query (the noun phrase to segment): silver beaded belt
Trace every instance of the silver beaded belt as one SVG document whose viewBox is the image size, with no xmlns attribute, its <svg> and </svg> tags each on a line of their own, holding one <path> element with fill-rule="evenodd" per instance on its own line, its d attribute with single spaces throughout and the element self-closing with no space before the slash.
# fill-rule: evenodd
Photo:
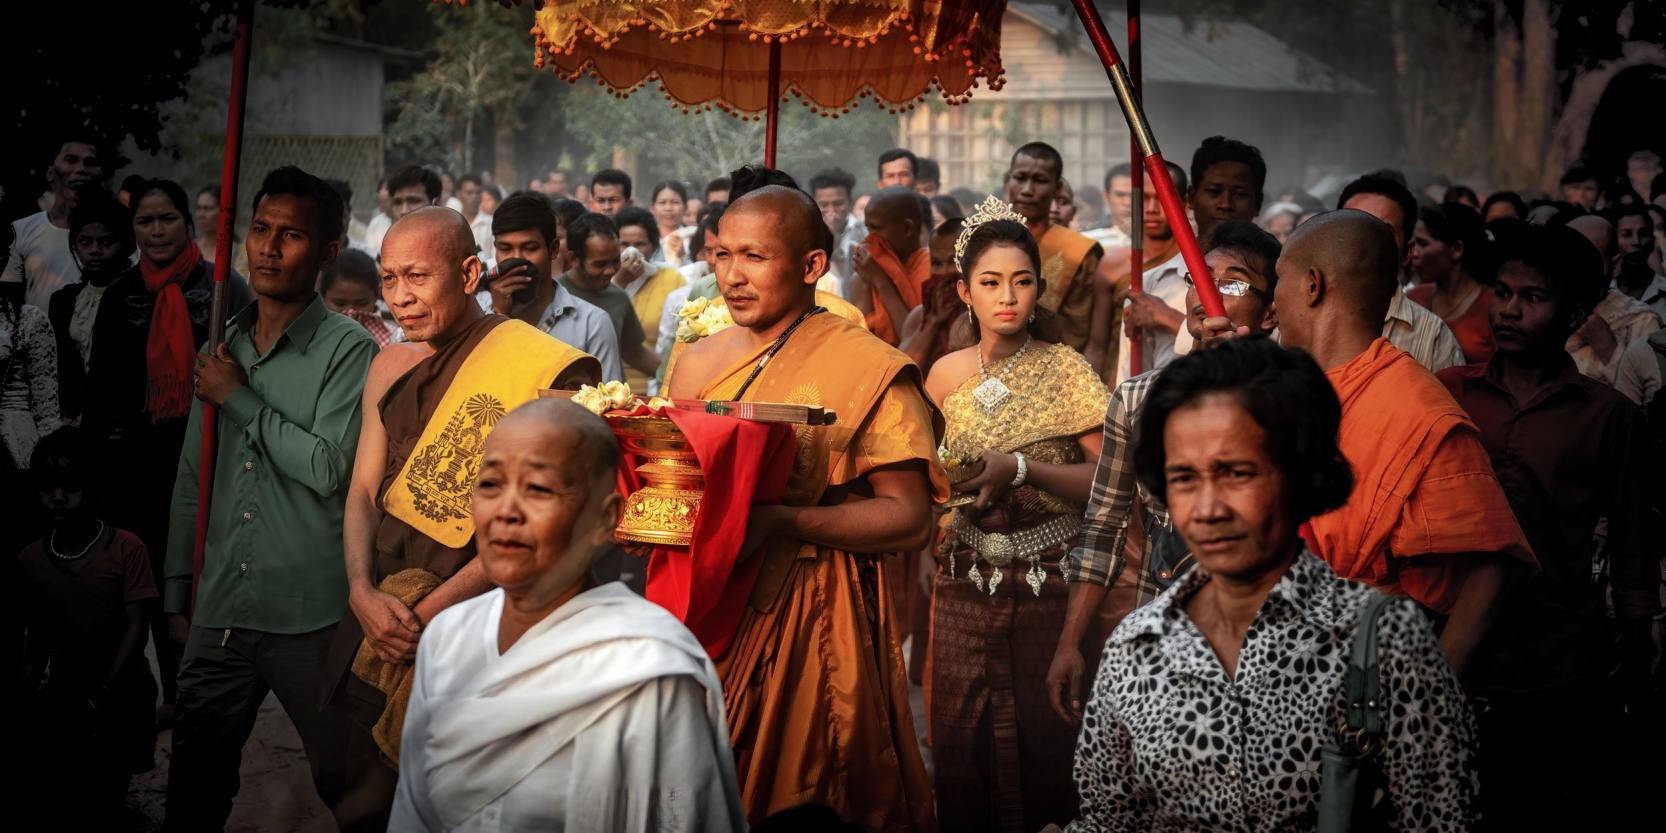
<svg viewBox="0 0 1666 833">
<path fill-rule="evenodd" d="M 1062 515 L 1031 528 L 1014 533 L 988 533 L 979 529 L 962 514 L 957 511 L 950 530 L 953 536 L 973 550 L 992 568 L 987 590 L 992 596 L 1003 577 L 1001 569 L 1016 560 L 1030 562 L 1025 578 L 1035 595 L 1039 595 L 1044 576 L 1037 554 L 1074 539 L 1080 530 L 1082 518 L 1078 515 Z M 975 560 L 967 575 L 980 590 L 984 590 L 984 580 Z M 952 545 L 949 566 L 951 577 L 955 571 Z"/>
</svg>

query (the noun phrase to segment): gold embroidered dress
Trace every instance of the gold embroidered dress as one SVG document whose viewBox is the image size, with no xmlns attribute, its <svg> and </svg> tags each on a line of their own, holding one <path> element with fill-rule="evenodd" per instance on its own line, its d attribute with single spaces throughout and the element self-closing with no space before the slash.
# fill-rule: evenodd
<svg viewBox="0 0 1666 833">
<path fill-rule="evenodd" d="M 940 829 L 1031 831 L 1075 817 L 1077 802 L 1071 770 L 1077 731 L 1052 712 L 1043 683 L 1066 615 L 1068 592 L 1060 565 L 1077 539 L 1084 505 L 1023 484 L 979 514 L 968 505 L 954 510 L 934 581 L 930 712 Z M 1084 359 L 1067 345 L 1035 343 L 966 380 L 943 401 L 947 426 L 945 447 L 952 458 L 979 457 L 985 449 L 1006 453 L 1020 451 L 1033 463 L 1071 464 L 1084 462 L 1079 438 L 1102 427 L 1109 392 Z M 1002 403 L 987 408 L 974 393 L 987 378 L 997 379 L 1011 391 Z"/>
</svg>

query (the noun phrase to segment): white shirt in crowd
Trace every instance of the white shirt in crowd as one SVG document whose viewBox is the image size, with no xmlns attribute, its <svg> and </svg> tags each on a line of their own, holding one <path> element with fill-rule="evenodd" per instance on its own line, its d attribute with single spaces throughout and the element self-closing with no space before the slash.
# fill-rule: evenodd
<svg viewBox="0 0 1666 833">
<path fill-rule="evenodd" d="M 1132 241 L 1129 234 L 1116 226 L 1105 226 L 1099 228 L 1082 231 L 1081 234 L 1100 244 L 1103 249 L 1118 248 L 1127 248 L 1131 246 Z"/>
<path fill-rule="evenodd" d="M 835 234 L 834 248 L 829 263 L 828 271 L 818 283 L 818 290 L 827 292 L 849 300 L 847 288 L 850 279 L 854 273 L 853 257 L 855 249 L 864 243 L 867 233 L 865 223 L 853 214 L 848 217 L 844 228 Z"/>
<path fill-rule="evenodd" d="M 532 628 L 505 652 L 498 651 L 498 627 L 506 596 L 500 588 L 445 610 L 425 629 L 419 648 L 402 737 L 398 784 L 389 830 L 411 831 L 731 831 L 745 828 L 729 742 L 722 690 L 713 664 L 692 634 L 668 612 L 615 582 L 580 593 Z"/>
<path fill-rule="evenodd" d="M 1666 274 L 1657 274 L 1643 292 L 1638 300 L 1653 310 L 1662 320 L 1666 322 Z M 1617 285 L 1611 285 L 1611 288 L 1618 289 Z"/>
<path fill-rule="evenodd" d="M 1662 328 L 1662 319 L 1649 305 L 1611 288 L 1594 309 L 1592 314 L 1602 319 L 1608 326 L 1617 344 L 1616 348 L 1606 361 L 1599 356 L 1595 347 L 1586 342 L 1583 335 L 1577 332 L 1568 339 L 1566 347 L 1583 375 L 1610 385 L 1615 383 L 1617 366 L 1625 348 L 1636 341 L 1647 337 Z"/>
<path fill-rule="evenodd" d="M 1664 384 L 1662 363 L 1666 360 L 1666 330 L 1661 330 L 1646 338 L 1638 339 L 1626 346 L 1617 363 L 1614 388 L 1636 404 L 1643 407 L 1649 406 Z"/>
<path fill-rule="evenodd" d="M 1408 353 L 1421 365 L 1432 373 L 1451 367 L 1467 364 L 1461 346 L 1448 325 L 1438 315 L 1409 299 L 1402 288 L 1397 288 L 1386 317 L 1381 335 L 1394 346 Z"/>
<path fill-rule="evenodd" d="M 391 226 L 392 220 L 390 216 L 378 211 L 367 224 L 365 233 L 362 242 L 362 249 L 374 257 L 378 257 L 383 238 Z"/>
<path fill-rule="evenodd" d="M 1177 253 L 1168 260 L 1145 270 L 1142 276 L 1144 293 L 1160 300 L 1166 305 L 1184 315 L 1187 286 L 1184 279 L 1186 268 L 1182 254 Z M 1159 332 L 1143 336 L 1142 372 L 1162 367 L 1176 358 L 1176 335 Z M 1130 341 L 1125 332 L 1119 332 L 1120 348 L 1117 380 L 1118 384 L 1130 377 Z M 1183 322 L 1179 332 L 1186 332 Z"/>
<path fill-rule="evenodd" d="M 53 293 L 64 286 L 81 281 L 81 271 L 70 249 L 67 228 L 60 228 L 50 222 L 45 211 L 18 220 L 13 224 L 16 237 L 0 283 L 25 283 L 24 301 L 45 311 Z"/>
<path fill-rule="evenodd" d="M 471 229 L 482 259 L 486 261 L 489 257 L 495 265 L 495 256 L 494 237 L 492 231 L 492 215 L 480 212 L 470 224 Z"/>
</svg>

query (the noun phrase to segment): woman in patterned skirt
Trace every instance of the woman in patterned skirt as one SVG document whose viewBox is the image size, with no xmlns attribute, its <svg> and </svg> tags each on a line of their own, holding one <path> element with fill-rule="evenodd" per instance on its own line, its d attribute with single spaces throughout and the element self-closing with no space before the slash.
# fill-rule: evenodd
<svg viewBox="0 0 1666 833">
<path fill-rule="evenodd" d="M 957 485 L 960 505 L 948 516 L 934 580 L 929 710 L 939 816 L 943 830 L 1034 831 L 1046 823 L 1071 818 L 1078 802 L 1069 775 L 1076 731 L 1049 706 L 1044 679 L 1065 618 L 1068 594 L 1060 565 L 1076 541 L 1099 450 L 1108 392 L 1085 359 L 1067 346 L 1036 340 L 1037 300 L 1043 290 L 1039 252 L 1020 215 L 992 198 L 967 222 L 957 242 L 958 293 L 978 339 L 972 347 L 947 354 L 934 364 L 925 387 L 948 420 L 943 455 L 952 475 L 975 473 Z"/>
<path fill-rule="evenodd" d="M 1083 814 L 1071 831 L 1316 831 L 1324 746 L 1341 743 L 1347 708 L 1345 679 L 1360 613 L 1378 591 L 1340 578 L 1308 549 L 1297 532 L 1308 519 L 1345 503 L 1354 482 L 1336 441 L 1342 408 L 1325 375 L 1311 358 L 1258 337 L 1239 339 L 1178 359 L 1155 381 L 1143 408 L 1134 459 L 1139 479 L 1165 506 L 1199 564 L 1184 578 L 1124 620 L 1109 640 L 1084 718 L 1075 767 Z M 1359 794 L 1382 792 L 1372 830 L 1466 831 L 1476 822 L 1475 728 L 1467 701 L 1418 605 L 1403 597 L 1386 601 L 1376 618 L 1382 725 L 1362 770 Z"/>
</svg>

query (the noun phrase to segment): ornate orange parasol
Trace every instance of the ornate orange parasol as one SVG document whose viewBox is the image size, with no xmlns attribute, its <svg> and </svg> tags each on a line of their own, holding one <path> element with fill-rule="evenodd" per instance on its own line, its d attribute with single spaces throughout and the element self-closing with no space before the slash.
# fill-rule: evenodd
<svg viewBox="0 0 1666 833">
<path fill-rule="evenodd" d="M 894 112 L 912 107 L 936 90 L 951 105 L 967 101 L 982 79 L 990 89 L 999 89 L 1004 80 L 999 52 L 1000 26 L 1007 0 L 579 0 L 545 0 L 535 12 L 534 34 L 538 61 L 572 82 L 589 74 L 622 97 L 657 79 L 665 96 L 686 110 L 714 107 L 767 120 L 765 164 L 774 165 L 777 105 L 787 90 L 817 112 L 835 117 L 868 96 Z"/>
</svg>

